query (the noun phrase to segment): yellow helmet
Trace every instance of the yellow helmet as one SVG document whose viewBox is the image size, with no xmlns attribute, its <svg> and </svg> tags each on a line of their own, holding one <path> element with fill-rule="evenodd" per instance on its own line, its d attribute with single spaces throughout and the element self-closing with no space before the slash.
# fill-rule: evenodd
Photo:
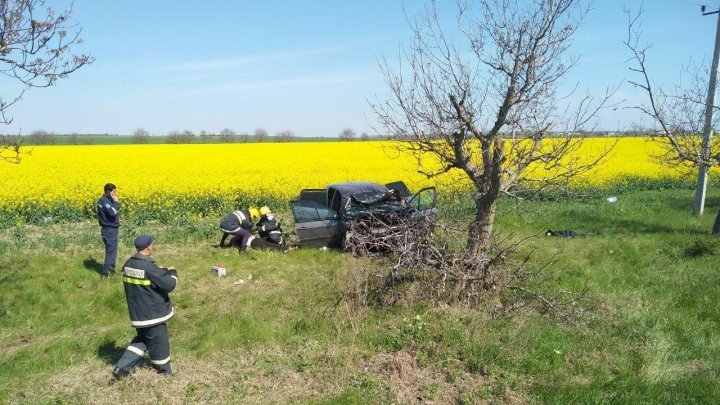
<svg viewBox="0 0 720 405">
<path fill-rule="evenodd" d="M 268 206 L 264 206 L 259 209 L 259 214 L 262 216 L 264 216 L 270 213 L 271 211 L 269 207 Z"/>
<path fill-rule="evenodd" d="M 260 216 L 258 210 L 255 208 L 249 208 L 248 213 L 249 211 L 251 221 L 255 221 L 259 219 Z"/>
</svg>

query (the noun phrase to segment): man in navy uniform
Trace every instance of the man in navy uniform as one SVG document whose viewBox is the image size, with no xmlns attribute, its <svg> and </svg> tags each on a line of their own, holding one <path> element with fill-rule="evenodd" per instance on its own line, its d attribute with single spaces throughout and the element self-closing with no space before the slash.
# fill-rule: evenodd
<svg viewBox="0 0 720 405">
<path fill-rule="evenodd" d="M 102 276 L 106 277 L 115 273 L 115 266 L 117 254 L 118 236 L 118 228 L 122 223 L 119 217 L 120 207 L 115 185 L 111 183 L 107 183 L 104 187 L 104 194 L 99 200 L 97 204 L 97 215 L 99 223 L 101 227 L 101 234 L 105 247 L 105 256 L 102 273 Z"/>
<path fill-rule="evenodd" d="M 137 250 L 136 254 L 126 261 L 123 267 L 123 282 L 131 323 L 137 333 L 116 365 L 112 372 L 113 376 L 118 379 L 132 373 L 146 351 L 149 355 L 150 361 L 159 374 L 171 375 L 169 338 L 166 322 L 173 317 L 174 311 L 168 295 L 177 285 L 178 279 L 176 270 L 172 267 L 166 268 L 157 266 L 151 256 L 154 250 L 153 242 L 154 237 L 147 235 L 141 235 L 135 239 L 134 244 Z"/>
</svg>

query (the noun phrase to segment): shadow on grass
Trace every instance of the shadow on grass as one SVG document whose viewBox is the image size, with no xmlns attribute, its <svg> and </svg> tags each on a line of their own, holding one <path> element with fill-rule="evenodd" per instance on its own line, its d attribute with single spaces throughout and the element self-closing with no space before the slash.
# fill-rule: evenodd
<svg viewBox="0 0 720 405">
<path fill-rule="evenodd" d="M 686 195 L 668 196 L 663 199 L 663 204 L 681 213 L 686 213 L 689 215 L 693 215 L 694 199 L 694 192 L 690 191 Z M 705 202 L 705 209 L 706 213 L 717 213 L 717 209 L 720 205 L 720 198 L 716 196 L 707 196 Z"/>
<path fill-rule="evenodd" d="M 678 380 L 655 382 L 649 382 L 637 377 L 626 378 L 620 385 L 613 383 L 600 384 L 596 382 L 588 384 L 572 384 L 557 386 L 537 386 L 536 391 L 542 402 L 551 403 L 647 403 L 683 404 L 688 403 L 717 403 L 720 398 L 720 387 L 714 377 L 707 372 L 701 372 L 691 378 L 681 376 Z"/>
<path fill-rule="evenodd" d="M 668 234 L 680 233 L 700 236 L 710 234 L 710 229 L 706 230 L 685 226 L 671 226 L 657 223 L 651 219 L 647 220 L 623 218 L 615 216 L 611 216 L 590 212 L 577 212 L 578 222 L 592 224 L 598 234 L 629 234 L 640 233 L 649 234 L 670 233 Z"/>
<path fill-rule="evenodd" d="M 89 257 L 87 259 L 83 260 L 83 265 L 86 269 L 91 270 L 96 272 L 97 274 L 102 275 L 103 271 L 103 263 L 98 262 L 95 258 Z"/>
<path fill-rule="evenodd" d="M 115 342 L 110 341 L 106 341 L 99 346 L 97 350 L 97 355 L 100 359 L 104 360 L 107 364 L 112 365 L 116 364 L 122 355 L 125 350 L 125 347 L 118 347 Z"/>
</svg>

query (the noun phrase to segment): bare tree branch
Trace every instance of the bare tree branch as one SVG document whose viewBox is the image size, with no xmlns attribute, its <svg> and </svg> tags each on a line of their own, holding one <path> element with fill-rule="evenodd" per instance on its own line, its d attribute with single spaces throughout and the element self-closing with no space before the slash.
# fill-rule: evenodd
<svg viewBox="0 0 720 405">
<path fill-rule="evenodd" d="M 479 273 L 487 271 L 483 264 L 490 249 L 497 198 L 503 195 L 512 195 L 515 188 L 528 183 L 540 189 L 566 183 L 569 179 L 595 167 L 608 151 L 584 160 L 569 157 L 579 150 L 582 140 L 577 136 L 581 131 L 591 129 L 601 108 L 605 108 L 614 92 L 611 88 L 604 96 L 582 98 L 575 109 L 562 113 L 561 102 L 569 101 L 557 95 L 558 86 L 577 59 L 566 55 L 571 39 L 588 9 L 583 7 L 580 0 L 539 0 L 531 2 L 508 0 L 457 1 L 457 24 L 462 34 L 459 39 L 446 34 L 435 1 L 428 0 L 422 13 L 415 18 L 407 17 L 413 31 L 412 43 L 400 51 L 399 68 L 395 69 L 383 57 L 380 66 L 389 90 L 389 98 L 370 104 L 385 131 L 394 135 L 399 149 L 412 154 L 418 160 L 418 171 L 429 177 L 436 177 L 449 172 L 461 172 L 473 186 L 476 213 L 467 235 L 466 245 L 478 264 L 475 270 Z M 537 176 L 535 169 L 550 171 L 550 176 Z M 563 132 L 566 137 L 550 139 L 555 132 Z"/>
<path fill-rule="evenodd" d="M 47 6 L 45 0 L 0 0 L 0 74 L 20 85 L 14 94 L 0 96 L 0 123 L 9 124 L 13 120 L 8 114 L 8 109 L 21 100 L 26 91 L 32 88 L 50 87 L 60 79 L 64 78 L 94 60 L 88 55 L 70 55 L 71 48 L 81 43 L 80 35 L 82 30 L 76 26 L 68 23 L 72 13 L 72 8 L 58 12 Z M 4 161 L 19 162 L 22 144 L 11 138 L 4 137 L 0 138 L 0 155 Z"/>
<path fill-rule="evenodd" d="M 688 165 L 692 167 L 705 166 L 710 167 L 720 165 L 720 144 L 712 145 L 708 154 L 703 152 L 702 138 L 705 110 L 707 106 L 706 97 L 708 87 L 707 78 L 709 74 L 708 68 L 687 67 L 686 72 L 690 82 L 683 86 L 677 85 L 668 92 L 651 82 L 647 61 L 648 45 L 640 45 L 642 15 L 645 11 L 641 9 L 636 12 L 626 9 L 628 20 L 628 28 L 627 39 L 623 42 L 632 54 L 628 61 L 634 64 L 628 69 L 640 75 L 640 80 L 633 80 L 628 82 L 643 90 L 648 98 L 646 103 L 630 107 L 639 111 L 650 118 L 659 130 L 652 139 L 660 144 L 664 152 L 658 156 L 662 161 L 672 165 Z M 718 118 L 716 114 L 711 128 L 718 129 Z"/>
</svg>

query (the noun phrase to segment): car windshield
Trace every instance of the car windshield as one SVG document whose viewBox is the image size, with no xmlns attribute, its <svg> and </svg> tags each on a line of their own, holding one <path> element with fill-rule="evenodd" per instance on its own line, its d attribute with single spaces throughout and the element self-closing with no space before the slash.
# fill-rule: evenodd
<svg viewBox="0 0 720 405">
<path fill-rule="evenodd" d="M 378 214 L 383 215 L 391 213 L 398 213 L 403 211 L 405 209 L 400 204 L 388 203 L 379 204 L 370 206 L 364 206 L 360 205 L 351 207 L 345 210 L 345 217 L 352 218 L 364 216 L 371 213 L 376 215 Z"/>
<path fill-rule="evenodd" d="M 364 216 L 371 213 L 374 214 L 386 215 L 390 213 L 398 213 L 404 210 L 406 206 L 404 198 L 396 190 L 391 190 L 387 192 L 369 192 L 354 194 L 350 197 L 346 206 L 345 215 L 346 218 L 355 218 Z"/>
<path fill-rule="evenodd" d="M 351 199 L 353 205 L 358 204 L 371 204 L 384 197 L 386 193 L 378 191 L 367 191 L 369 192 L 356 193 L 352 194 Z"/>
</svg>

